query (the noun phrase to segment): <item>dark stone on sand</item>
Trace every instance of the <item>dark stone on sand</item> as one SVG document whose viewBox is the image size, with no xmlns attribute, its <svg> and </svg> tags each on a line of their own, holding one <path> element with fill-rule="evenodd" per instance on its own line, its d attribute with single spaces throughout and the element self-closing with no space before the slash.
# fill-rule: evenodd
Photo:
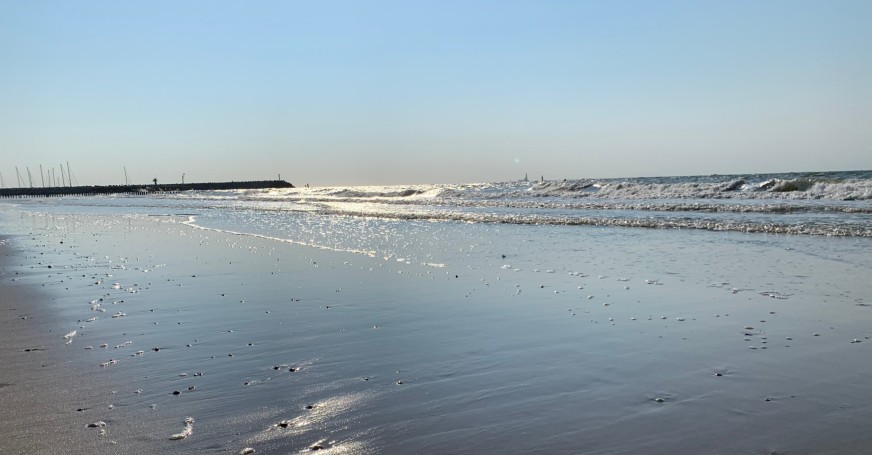
<svg viewBox="0 0 872 455">
<path fill-rule="evenodd" d="M 320 450 L 324 449 L 324 446 L 317 444 L 314 445 L 309 448 L 313 451 Z"/>
<path fill-rule="evenodd" d="M 310 410 L 314 408 L 316 406 L 312 405 L 308 405 L 304 407 L 306 408 L 304 409 Z"/>
</svg>

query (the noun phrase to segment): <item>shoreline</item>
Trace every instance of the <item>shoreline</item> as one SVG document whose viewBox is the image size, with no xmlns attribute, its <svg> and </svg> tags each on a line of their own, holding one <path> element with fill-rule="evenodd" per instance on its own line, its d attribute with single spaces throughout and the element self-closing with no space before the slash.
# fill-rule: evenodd
<svg viewBox="0 0 872 455">
<path fill-rule="evenodd" d="M 0 290 L 11 288 L 38 308 L 27 321 L 4 300 L 4 324 L 16 324 L 15 341 L 3 341 L 3 369 L 2 405 L 23 410 L 3 421 L 10 445 L 28 453 L 237 453 L 250 446 L 258 455 L 308 451 L 317 446 L 334 453 L 437 453 L 529 451 L 619 453 L 729 452 L 854 453 L 872 441 L 861 430 L 872 410 L 865 378 L 872 370 L 865 360 L 872 334 L 861 277 L 850 265 L 827 259 L 830 278 L 800 273 L 823 260 L 792 248 L 754 246 L 757 237 L 732 234 L 590 230 L 581 274 L 562 268 L 575 253 L 543 244 L 533 257 L 505 250 L 512 258 L 482 252 L 479 260 L 459 257 L 444 268 L 319 249 L 188 226 L 185 217 L 38 215 L 4 222 L 16 241 L 0 247 L 6 256 Z M 189 436 L 174 441 L 188 416 L 194 419 Z M 562 266 L 555 271 L 544 270 L 540 254 Z M 738 262 L 747 257 L 763 257 L 769 265 Z M 30 342 L 46 351 L 23 352 Z M 69 345 L 62 334 L 77 330 Z M 715 243 L 731 238 L 741 243 Z"/>
</svg>

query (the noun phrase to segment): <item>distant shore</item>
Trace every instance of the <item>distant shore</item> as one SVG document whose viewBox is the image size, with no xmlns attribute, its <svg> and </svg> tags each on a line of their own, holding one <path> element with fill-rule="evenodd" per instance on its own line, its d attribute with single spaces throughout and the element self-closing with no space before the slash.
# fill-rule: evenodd
<svg viewBox="0 0 872 455">
<path fill-rule="evenodd" d="M 207 190 L 263 189 L 274 188 L 295 188 L 292 184 L 283 180 L 269 180 L 263 181 L 184 183 L 139 185 L 110 185 L 88 186 L 53 187 L 13 188 L 0 188 L 0 197 L 51 197 L 73 195 L 120 194 L 141 194 L 161 192 L 176 192 L 194 190 L 202 191 Z"/>
</svg>

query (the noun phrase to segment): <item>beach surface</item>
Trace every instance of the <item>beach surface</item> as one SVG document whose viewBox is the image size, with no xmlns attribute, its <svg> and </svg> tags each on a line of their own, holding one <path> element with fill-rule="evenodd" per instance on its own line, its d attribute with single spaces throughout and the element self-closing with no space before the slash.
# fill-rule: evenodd
<svg viewBox="0 0 872 455">
<path fill-rule="evenodd" d="M 872 446 L 872 361 L 872 293 L 868 239 L 833 239 L 729 233 L 558 226 L 539 228 L 533 237 L 526 226 L 461 225 L 444 264 L 420 258 L 378 257 L 302 246 L 273 239 L 193 227 L 186 216 L 9 214 L 3 217 L 0 318 L 0 399 L 4 453 L 52 454 L 241 453 L 273 454 L 318 451 L 329 453 L 496 453 L 673 454 L 677 453 L 856 454 Z M 408 242 L 432 242 L 424 235 Z"/>
</svg>

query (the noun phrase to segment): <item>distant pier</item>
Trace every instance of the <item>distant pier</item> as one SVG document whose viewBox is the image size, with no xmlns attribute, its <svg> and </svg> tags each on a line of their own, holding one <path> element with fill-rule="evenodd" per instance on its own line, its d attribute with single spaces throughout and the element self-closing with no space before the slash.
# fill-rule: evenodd
<svg viewBox="0 0 872 455">
<path fill-rule="evenodd" d="M 266 181 L 224 182 L 190 183 L 164 184 L 132 185 L 81 186 L 63 187 L 0 188 L 0 198 L 58 197 L 63 196 L 81 196 L 115 194 L 128 194 L 145 195 L 155 193 L 163 193 L 178 192 L 194 190 L 199 191 L 220 190 L 257 189 L 288 188 L 295 188 L 292 184 L 283 180 L 270 180 Z"/>
</svg>

